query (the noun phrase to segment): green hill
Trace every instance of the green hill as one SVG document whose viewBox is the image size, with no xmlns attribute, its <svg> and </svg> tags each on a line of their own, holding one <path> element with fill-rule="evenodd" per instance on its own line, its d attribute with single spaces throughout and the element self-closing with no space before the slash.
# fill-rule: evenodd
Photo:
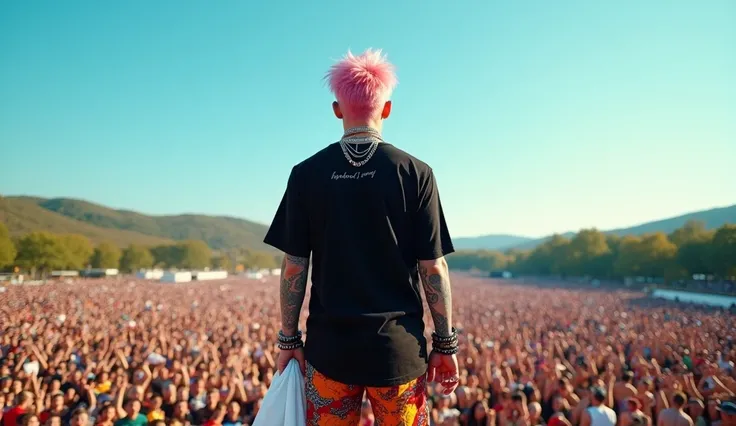
<svg viewBox="0 0 736 426">
<path fill-rule="evenodd" d="M 258 223 L 236 218 L 198 215 L 152 216 L 130 211 L 117 210 L 85 201 L 65 198 L 44 199 L 32 197 L 6 197 L 0 205 L 0 220 L 5 221 L 13 234 L 19 234 L 34 230 L 45 230 L 55 232 L 72 232 L 85 235 L 94 241 L 107 240 L 123 245 L 131 243 L 152 244 L 190 239 L 203 240 L 213 249 L 241 248 L 274 251 L 262 242 L 268 227 Z M 14 219 L 6 220 L 4 216 Z M 18 212 L 23 212 L 19 217 Z"/>
<path fill-rule="evenodd" d="M 736 205 L 725 207 L 717 208 L 685 214 L 677 217 L 654 221 L 622 229 L 615 229 L 606 232 L 620 236 L 627 235 L 641 235 L 646 233 L 659 232 L 670 233 L 681 227 L 691 220 L 702 221 L 705 225 L 706 229 L 714 229 L 728 223 L 736 223 Z"/>
<path fill-rule="evenodd" d="M 632 235 L 638 236 L 649 233 L 661 232 L 669 234 L 681 227 L 691 220 L 702 221 L 705 225 L 706 229 L 715 229 L 725 224 L 736 224 L 736 205 L 725 207 L 717 208 L 690 213 L 670 218 L 648 222 L 630 227 L 603 231 L 605 233 L 619 236 Z M 513 248 L 523 250 L 532 249 L 548 240 L 550 236 L 503 248 Z M 568 232 L 561 235 L 567 238 L 573 237 L 575 232 Z"/>
<path fill-rule="evenodd" d="M 84 235 L 95 243 L 109 241 L 120 246 L 131 244 L 153 245 L 171 243 L 171 239 L 154 236 L 127 230 L 102 228 L 88 223 L 72 219 L 48 210 L 40 206 L 36 200 L 28 198 L 6 198 L 0 197 L 0 222 L 5 223 L 12 236 L 19 236 L 34 231 L 47 231 L 57 233 L 70 233 Z"/>
</svg>

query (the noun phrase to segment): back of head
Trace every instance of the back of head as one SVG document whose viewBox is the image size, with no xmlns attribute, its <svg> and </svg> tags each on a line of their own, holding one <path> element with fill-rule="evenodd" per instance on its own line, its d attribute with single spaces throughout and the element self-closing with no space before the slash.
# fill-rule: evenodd
<svg viewBox="0 0 736 426">
<path fill-rule="evenodd" d="M 631 425 L 634 426 L 646 426 L 648 422 L 647 421 L 643 414 L 639 413 L 638 413 L 631 416 Z"/>
<path fill-rule="evenodd" d="M 18 405 L 24 406 L 32 403 L 34 398 L 32 393 L 28 391 L 23 391 L 18 395 L 17 399 Z"/>
<path fill-rule="evenodd" d="M 599 405 L 603 403 L 606 399 L 607 393 L 606 395 L 606 391 L 602 388 L 597 387 L 592 389 L 592 399 L 593 405 Z"/>
<path fill-rule="evenodd" d="M 393 65 L 389 63 L 380 50 L 373 50 L 369 49 L 357 57 L 350 52 L 340 61 L 332 66 L 326 77 L 344 116 L 352 120 L 364 120 L 373 118 L 382 111 L 383 106 L 389 99 L 397 82 Z"/>
<path fill-rule="evenodd" d="M 678 409 L 683 407 L 687 400 L 687 398 L 684 393 L 680 392 L 676 392 L 678 393 L 675 393 L 672 399 L 673 405 Z"/>
<path fill-rule="evenodd" d="M 626 371 L 623 375 L 623 381 L 626 383 L 633 383 L 634 379 L 634 373 L 630 371 Z"/>
<path fill-rule="evenodd" d="M 535 401 L 528 404 L 528 410 L 530 414 L 537 415 L 537 416 L 542 414 L 542 409 L 541 404 Z"/>
</svg>

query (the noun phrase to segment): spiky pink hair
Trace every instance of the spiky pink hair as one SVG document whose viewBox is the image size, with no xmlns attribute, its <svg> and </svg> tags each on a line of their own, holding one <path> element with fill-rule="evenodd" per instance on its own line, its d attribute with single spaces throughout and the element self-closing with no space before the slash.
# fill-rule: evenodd
<svg viewBox="0 0 736 426">
<path fill-rule="evenodd" d="M 397 83 L 397 79 L 394 71 L 395 67 L 386 59 L 381 50 L 368 49 L 363 54 L 356 56 L 349 51 L 344 58 L 332 66 L 326 75 L 330 88 L 341 107 L 343 114 L 355 119 L 364 119 L 369 118 L 377 112 L 389 98 Z"/>
</svg>

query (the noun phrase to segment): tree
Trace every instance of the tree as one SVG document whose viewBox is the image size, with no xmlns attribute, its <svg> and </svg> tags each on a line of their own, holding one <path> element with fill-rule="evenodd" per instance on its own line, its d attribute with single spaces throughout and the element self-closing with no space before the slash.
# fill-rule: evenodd
<svg viewBox="0 0 736 426">
<path fill-rule="evenodd" d="M 701 221 L 689 220 L 686 224 L 672 232 L 669 236 L 670 241 L 679 247 L 691 242 L 710 240 L 714 234 L 705 228 L 705 223 Z"/>
<path fill-rule="evenodd" d="M 118 268 L 122 252 L 117 246 L 106 242 L 102 242 L 95 249 L 90 261 L 93 268 Z"/>
<path fill-rule="evenodd" d="M 248 269 L 274 269 L 279 267 L 279 263 L 276 258 L 276 257 L 270 254 L 259 251 L 246 251 L 241 263 Z"/>
<path fill-rule="evenodd" d="M 619 277 L 625 277 L 638 276 L 642 274 L 641 257 L 641 239 L 638 237 L 629 235 L 624 237 L 619 241 L 618 248 L 618 255 L 614 263 L 614 267 L 615 275 Z"/>
<path fill-rule="evenodd" d="M 189 240 L 178 244 L 179 252 L 178 267 L 192 269 L 201 269 L 209 266 L 211 257 L 211 251 L 205 242 L 197 240 Z"/>
<path fill-rule="evenodd" d="M 509 260 L 507 256 L 500 252 L 491 250 L 479 250 L 475 251 L 460 251 L 452 254 L 447 257 L 448 264 L 451 268 L 463 270 L 478 269 L 484 271 L 491 271 L 503 269 L 507 267 Z"/>
<path fill-rule="evenodd" d="M 677 246 L 668 239 L 664 233 L 659 232 L 657 233 L 643 235 L 641 243 L 642 261 L 642 271 L 645 276 L 654 277 L 661 277 L 672 278 L 680 275 L 675 262 L 677 251 Z"/>
<path fill-rule="evenodd" d="M 150 249 L 150 253 L 152 256 L 154 261 L 154 265 L 158 267 L 179 267 L 180 258 L 179 247 L 175 245 L 160 245 Z"/>
<path fill-rule="evenodd" d="M 64 254 L 65 258 L 62 267 L 70 269 L 82 269 L 86 267 L 94 251 L 92 244 L 89 239 L 84 236 L 75 234 L 64 234 L 59 237 L 60 242 L 64 250 Z"/>
<path fill-rule="evenodd" d="M 17 251 L 13 242 L 5 225 L 0 222 L 0 268 L 6 266 L 11 265 L 15 259 Z"/>
<path fill-rule="evenodd" d="M 641 237 L 628 236 L 623 238 L 620 245 L 615 269 L 618 275 L 622 277 L 630 276 L 661 277 L 671 277 L 681 275 L 676 266 L 675 259 L 677 252 L 677 246 L 670 241 L 665 234 L 659 233 L 647 234 Z"/>
<path fill-rule="evenodd" d="M 727 278 L 736 276 L 736 224 L 727 224 L 717 229 L 713 237 L 709 260 L 710 265 L 713 272 L 722 277 Z"/>
<path fill-rule="evenodd" d="M 154 258 L 149 250 L 145 247 L 131 244 L 124 250 L 120 259 L 120 269 L 127 272 L 131 272 L 143 269 L 151 268 L 154 264 Z"/>
<path fill-rule="evenodd" d="M 678 265 L 683 269 L 685 274 L 691 277 L 695 274 L 709 274 L 713 272 L 709 260 L 712 250 L 711 240 L 696 241 L 687 242 L 678 248 L 676 259 Z"/>
<path fill-rule="evenodd" d="M 17 241 L 17 252 L 16 263 L 25 269 L 30 271 L 33 276 L 37 269 L 45 273 L 54 268 L 63 268 L 67 259 L 64 247 L 59 237 L 53 234 L 45 232 L 31 232 Z"/>
<path fill-rule="evenodd" d="M 520 272 L 536 275 L 562 275 L 565 273 L 564 268 L 567 254 L 567 250 L 570 240 L 559 234 L 555 234 L 543 243 L 536 247 L 530 254 L 523 264 L 516 266 Z"/>
<path fill-rule="evenodd" d="M 607 257 L 611 252 L 605 235 L 596 229 L 584 229 L 577 233 L 566 247 L 565 265 L 564 269 L 568 274 L 576 276 L 587 276 L 600 277 L 605 276 L 607 271 L 606 262 L 611 260 Z"/>
<path fill-rule="evenodd" d="M 224 270 L 230 270 L 230 258 L 226 255 L 219 255 L 217 256 L 213 256 L 211 260 L 211 265 L 213 269 Z"/>
</svg>

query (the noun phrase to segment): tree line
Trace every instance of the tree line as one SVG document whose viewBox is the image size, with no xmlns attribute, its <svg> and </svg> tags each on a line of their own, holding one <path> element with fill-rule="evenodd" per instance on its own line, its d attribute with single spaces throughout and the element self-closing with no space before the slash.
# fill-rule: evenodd
<svg viewBox="0 0 736 426">
<path fill-rule="evenodd" d="M 204 241 L 190 240 L 151 247 L 133 244 L 122 249 L 114 244 L 103 242 L 96 246 L 85 236 L 74 234 L 56 234 L 42 231 L 32 232 L 13 240 L 4 224 L 0 223 L 0 270 L 19 268 L 34 275 L 38 272 L 45 274 L 53 270 L 79 270 L 90 268 L 118 269 L 124 272 L 131 272 L 152 267 L 186 269 L 201 269 L 210 267 L 223 270 L 258 268 L 276 268 L 280 262 L 273 254 L 243 249 L 235 249 L 228 252 L 214 253 Z"/>
<path fill-rule="evenodd" d="M 736 224 L 726 224 L 715 230 L 707 230 L 703 222 L 691 221 L 668 235 L 660 232 L 638 236 L 630 235 L 621 237 L 591 229 L 583 229 L 570 238 L 560 235 L 555 235 L 533 249 L 525 251 L 512 249 L 503 252 L 491 250 L 460 251 L 447 257 L 451 268 L 463 270 L 477 269 L 484 271 L 509 271 L 519 275 L 589 277 L 601 279 L 616 279 L 641 276 L 671 280 L 684 279 L 696 274 L 712 275 L 726 279 L 736 277 Z"/>
</svg>

